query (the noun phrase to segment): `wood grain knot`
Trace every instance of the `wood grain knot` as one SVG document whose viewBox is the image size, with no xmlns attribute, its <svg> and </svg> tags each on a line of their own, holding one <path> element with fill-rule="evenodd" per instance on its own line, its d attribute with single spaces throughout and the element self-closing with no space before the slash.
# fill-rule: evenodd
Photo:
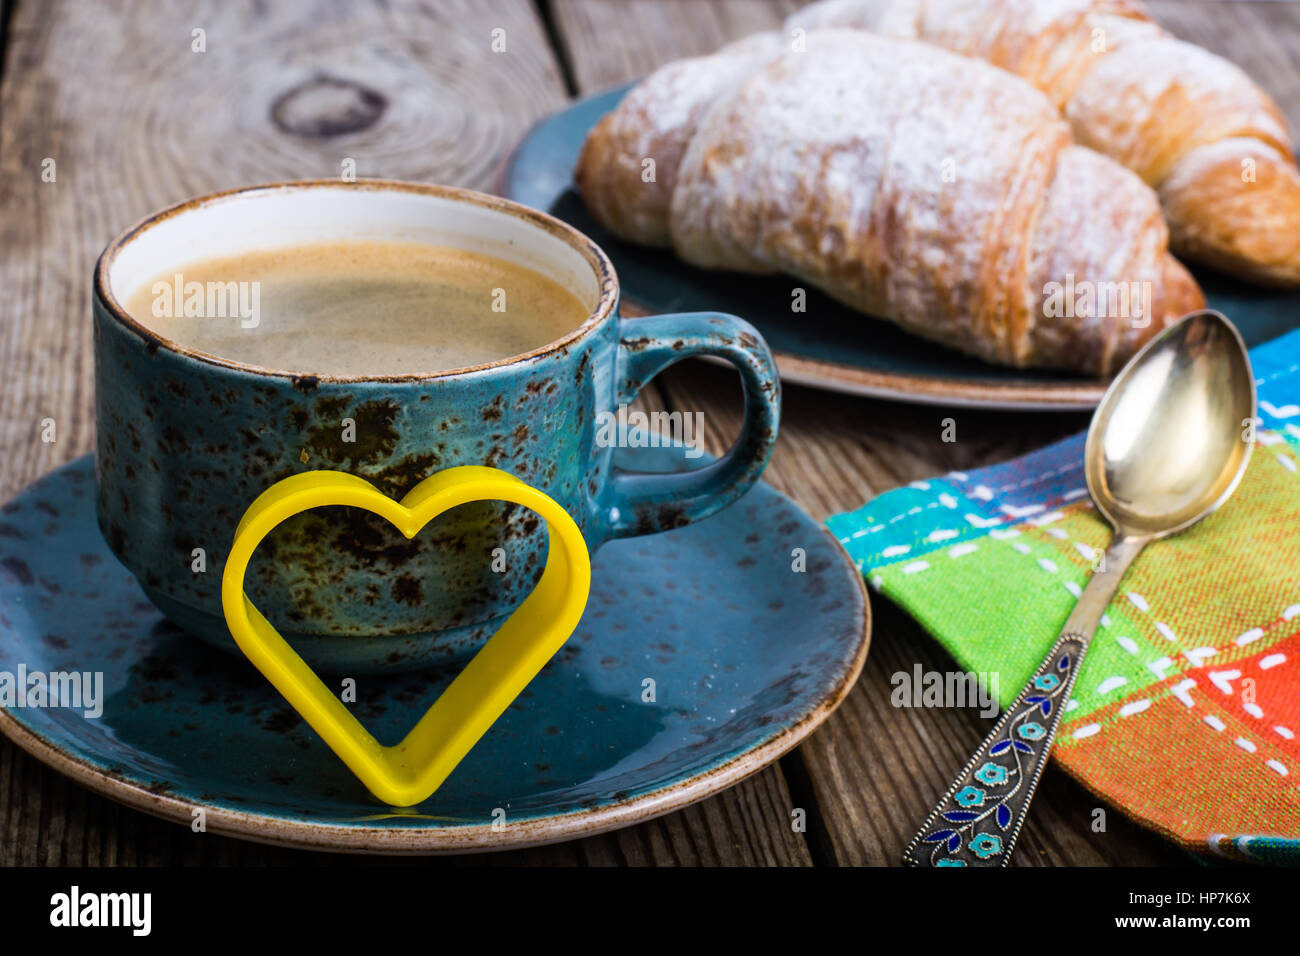
<svg viewBox="0 0 1300 956">
<path fill-rule="evenodd" d="M 328 138 L 359 132 L 373 126 L 384 113 L 389 101 L 383 94 L 351 80 L 324 74 L 320 74 L 286 91 L 271 106 L 271 117 L 276 126 L 285 132 L 303 137 Z"/>
</svg>

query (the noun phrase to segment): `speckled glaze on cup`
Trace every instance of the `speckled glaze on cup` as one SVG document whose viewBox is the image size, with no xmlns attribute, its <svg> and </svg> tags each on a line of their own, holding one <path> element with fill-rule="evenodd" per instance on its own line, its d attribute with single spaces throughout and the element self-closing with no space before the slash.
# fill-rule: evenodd
<svg viewBox="0 0 1300 956">
<path fill-rule="evenodd" d="M 308 470 L 333 469 L 361 475 L 397 499 L 432 472 L 458 465 L 485 464 L 509 471 L 553 497 L 574 517 L 592 550 L 610 539 L 671 529 L 706 517 L 733 502 L 757 480 L 772 451 L 779 415 L 779 381 L 768 349 L 752 326 L 733 316 L 710 312 L 620 319 L 617 279 L 605 254 L 581 233 L 544 214 L 500 199 L 455 188 L 380 181 L 316 181 L 252 187 L 193 200 L 153 215 L 113 240 L 96 265 L 93 289 L 97 441 L 97 520 L 110 547 L 164 613 L 192 634 L 234 651 L 221 611 L 219 591 L 225 556 L 239 518 L 257 495 L 279 479 Z M 387 376 L 324 375 L 308 369 L 266 369 L 207 355 L 165 339 L 127 315 L 120 302 L 144 280 L 195 260 L 284 244 L 348 238 L 424 241 L 482 252 L 528 266 L 564 284 L 591 309 L 583 323 L 559 341 L 526 354 L 465 369 Z M 545 528 L 535 514 L 512 505 L 484 503 L 449 511 L 409 541 L 380 517 L 352 509 L 319 509 L 287 522 L 267 537 L 251 565 L 245 588 L 257 605 L 314 667 L 336 672 L 407 670 L 475 651 L 531 589 L 545 564 Z M 596 440 L 598 415 L 630 403 L 653 375 L 682 358 L 700 353 L 723 357 L 738 368 L 745 392 L 745 424 L 731 453 L 697 470 L 676 475 L 626 473 L 612 466 L 612 450 Z M 344 418 L 355 422 L 355 442 L 344 441 Z M 206 568 L 194 570 L 199 547 Z"/>
</svg>

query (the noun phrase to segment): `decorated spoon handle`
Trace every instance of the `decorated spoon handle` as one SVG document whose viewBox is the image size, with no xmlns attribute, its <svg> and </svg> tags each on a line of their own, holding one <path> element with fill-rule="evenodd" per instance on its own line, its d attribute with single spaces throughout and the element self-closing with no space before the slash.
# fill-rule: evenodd
<svg viewBox="0 0 1300 956">
<path fill-rule="evenodd" d="M 905 851 L 904 862 L 916 866 L 1006 866 L 1022 826 L 1090 638 L 1080 633 L 1064 632 L 1025 687 L 981 744 Z"/>
<path fill-rule="evenodd" d="M 1148 538 L 1119 535 L 1114 539 L 1086 585 L 1055 644 L 1013 703 L 1008 707 L 904 852 L 904 862 L 916 866 L 1006 866 L 1023 824 L 1089 642 L 1128 567 L 1146 545 Z"/>
</svg>

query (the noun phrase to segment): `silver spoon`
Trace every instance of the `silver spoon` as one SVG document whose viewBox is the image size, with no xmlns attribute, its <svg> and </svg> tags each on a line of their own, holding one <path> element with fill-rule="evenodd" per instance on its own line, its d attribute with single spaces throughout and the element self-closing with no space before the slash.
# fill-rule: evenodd
<svg viewBox="0 0 1300 956">
<path fill-rule="evenodd" d="M 1245 471 L 1253 443 L 1256 400 L 1254 380 L 1245 345 L 1235 327 L 1218 312 L 1204 311 L 1189 315 L 1160 333 L 1127 364 L 1109 387 L 1093 417 L 1085 443 L 1085 474 L 1092 501 L 1117 533 L 1044 661 L 963 769 L 904 853 L 904 862 L 918 866 L 1005 866 L 1009 861 L 1089 642 L 1127 569 L 1150 541 L 1182 531 L 1218 509 L 1229 498 Z"/>
</svg>

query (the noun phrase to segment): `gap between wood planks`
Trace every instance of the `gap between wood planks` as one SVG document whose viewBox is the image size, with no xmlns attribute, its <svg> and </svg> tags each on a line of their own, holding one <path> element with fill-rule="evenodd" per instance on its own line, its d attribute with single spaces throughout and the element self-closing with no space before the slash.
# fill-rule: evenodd
<svg viewBox="0 0 1300 956">
<path fill-rule="evenodd" d="M 6 74 L 8 42 L 7 44 L 9 26 L 15 5 L 15 0 L 0 0 L 0 89 L 2 89 Z M 3 111 L 0 109 L 0 125 L 4 120 Z"/>
<path fill-rule="evenodd" d="M 567 94 L 570 98 L 576 98 L 581 95 L 576 79 L 570 54 L 554 14 L 552 0 L 533 0 L 534 6 L 561 73 Z"/>
</svg>

